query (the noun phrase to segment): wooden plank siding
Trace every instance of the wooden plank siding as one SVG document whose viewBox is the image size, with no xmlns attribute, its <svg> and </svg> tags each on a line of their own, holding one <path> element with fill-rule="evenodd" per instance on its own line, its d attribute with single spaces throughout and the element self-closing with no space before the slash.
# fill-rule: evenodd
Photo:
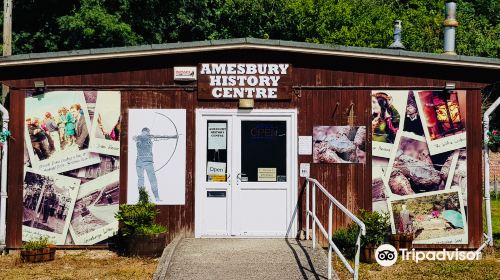
<svg viewBox="0 0 500 280">
<path fill-rule="evenodd" d="M 173 65 L 197 65 L 204 62 L 245 62 L 290 63 L 293 67 L 293 85 L 298 86 L 376 86 L 380 87 L 403 86 L 413 89 L 429 86 L 443 87 L 446 81 L 455 81 L 457 88 L 474 88 L 467 91 L 468 207 L 469 244 L 461 247 L 478 247 L 482 242 L 481 109 L 480 89 L 493 81 L 498 72 L 475 69 L 471 71 L 457 67 L 382 61 L 341 57 L 328 57 L 259 50 L 228 50 L 193 54 L 166 55 L 162 56 L 66 63 L 46 65 L 14 67 L 3 69 L 0 73 L 0 80 L 12 88 L 10 95 L 11 130 L 15 139 L 9 143 L 7 246 L 13 249 L 22 245 L 21 238 L 23 167 L 24 92 L 37 80 L 45 81 L 49 90 L 64 89 L 72 90 L 77 86 L 90 90 L 112 85 L 122 92 L 122 123 L 120 169 L 121 192 L 119 201 L 125 204 L 127 188 L 127 128 L 129 108 L 182 108 L 187 109 L 186 204 L 181 206 L 158 206 L 160 213 L 158 220 L 169 228 L 170 239 L 179 234 L 194 235 L 194 224 L 195 186 L 194 177 L 196 142 L 195 109 L 200 108 L 237 108 L 237 101 L 198 101 L 195 90 L 184 89 L 180 87 L 167 90 L 155 87 L 173 85 Z M 346 107 L 353 101 L 356 118 L 355 125 L 371 127 L 371 101 L 369 88 L 339 89 L 305 89 L 295 88 L 290 101 L 256 101 L 256 109 L 296 108 L 298 112 L 298 135 L 311 135 L 314 125 L 347 125 Z M 367 164 L 311 164 L 311 175 L 324 185 L 332 195 L 354 212 L 360 209 L 371 209 L 371 129 L 367 131 Z M 299 228 L 305 228 L 304 179 L 300 178 L 298 187 L 300 216 Z M 318 201 L 317 209 L 322 221 L 327 224 L 328 205 L 325 199 Z M 334 209 L 335 217 L 334 228 L 346 225 L 349 221 L 338 209 Z M 312 162 L 312 156 L 300 155 L 297 162 Z M 145 89 L 134 89 L 134 85 L 151 86 Z M 333 110 L 338 102 L 338 108 L 333 116 Z M 196 85 L 196 82 L 178 85 Z"/>
</svg>

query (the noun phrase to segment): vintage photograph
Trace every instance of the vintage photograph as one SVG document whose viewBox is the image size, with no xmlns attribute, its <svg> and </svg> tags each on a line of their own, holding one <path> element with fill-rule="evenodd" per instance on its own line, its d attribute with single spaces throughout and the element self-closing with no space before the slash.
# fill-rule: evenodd
<svg viewBox="0 0 500 280">
<path fill-rule="evenodd" d="M 25 98 L 25 103 L 26 107 L 25 114 L 25 137 L 31 164 L 35 169 L 57 173 L 74 169 L 98 162 L 98 158 L 94 157 L 90 154 L 88 149 L 89 139 L 90 120 L 83 92 L 79 91 L 55 91 L 39 95 Z"/>
<path fill-rule="evenodd" d="M 424 136 L 424 132 L 422 124 L 421 115 L 418 110 L 418 107 L 415 99 L 415 95 L 413 91 L 410 91 L 408 94 L 405 116 L 404 121 L 403 131 L 414 134 L 418 136 Z"/>
<path fill-rule="evenodd" d="M 90 150 L 93 152 L 115 156 L 119 156 L 120 152 L 120 141 L 121 113 L 121 94 L 117 91 L 99 91 L 97 94 L 97 98 L 92 126 L 90 142 Z M 110 106 L 111 103 L 115 106 Z"/>
<path fill-rule="evenodd" d="M 421 91 L 417 93 L 416 102 L 422 119 L 422 124 L 424 128 L 424 134 L 429 146 L 429 150 L 432 155 L 462 148 L 466 146 L 466 135 L 465 131 L 466 125 L 466 100 L 465 91 Z"/>
<path fill-rule="evenodd" d="M 134 204 L 138 202 L 139 187 L 145 187 L 153 201 L 160 205 L 183 205 L 185 201 L 185 180 L 186 156 L 186 109 L 129 109 L 128 138 L 128 178 L 127 203 Z"/>
<path fill-rule="evenodd" d="M 313 129 L 313 163 L 365 163 L 366 159 L 366 127 L 336 126 L 315 126 Z"/>
<path fill-rule="evenodd" d="M 86 184 L 81 185 L 79 194 L 78 195 L 71 220 L 70 232 L 73 240 L 76 245 L 90 245 L 95 244 L 105 239 L 114 235 L 118 229 L 118 222 L 114 216 L 118 209 L 120 188 L 119 185 L 119 171 L 116 171 L 100 177 Z"/>
<path fill-rule="evenodd" d="M 387 170 L 388 169 L 389 159 L 380 157 L 372 157 L 372 210 L 374 211 L 387 212 L 387 197 L 388 199 L 387 190 L 388 188 L 386 187 L 384 178 Z"/>
<path fill-rule="evenodd" d="M 463 198 L 464 207 L 467 207 L 467 153 L 466 149 L 462 149 L 455 151 L 456 158 L 456 162 L 454 165 L 455 167 L 451 170 L 455 170 L 451 174 L 452 177 L 450 181 L 450 188 L 460 190 Z"/>
<path fill-rule="evenodd" d="M 437 191 L 445 189 L 450 174 L 449 169 L 453 157 L 453 153 L 444 153 L 439 155 L 431 156 L 425 138 L 417 136 L 411 133 L 404 132 L 397 138 L 397 148 L 393 152 L 386 176 L 386 184 L 389 188 L 389 192 L 395 195 L 401 196 L 412 195 L 418 193 Z"/>
<path fill-rule="evenodd" d="M 57 244 L 64 244 L 69 224 L 80 183 L 79 180 L 59 175 L 50 174 L 46 174 L 29 169 L 26 171 L 23 186 L 23 241 L 27 241 L 42 235 L 48 236 L 51 240 Z"/>
<path fill-rule="evenodd" d="M 397 133 L 402 129 L 405 120 L 404 115 L 408 91 L 372 91 L 371 97 L 372 117 L 372 152 L 374 156 L 387 157 L 390 155 Z"/>
<path fill-rule="evenodd" d="M 467 243 L 467 226 L 462 197 L 459 191 L 455 190 L 445 190 L 428 194 L 420 194 L 402 199 L 393 199 L 389 200 L 389 204 L 393 233 L 413 234 L 415 244 L 428 244 L 437 243 L 444 244 L 448 243 L 450 244 Z"/>
<path fill-rule="evenodd" d="M 116 157 L 107 155 L 103 155 L 99 154 L 100 163 L 95 164 L 91 165 L 77 169 L 65 172 L 62 174 L 64 175 L 80 179 L 82 183 L 86 183 L 99 177 L 107 174 L 119 169 L 120 163 L 119 157 Z"/>
</svg>

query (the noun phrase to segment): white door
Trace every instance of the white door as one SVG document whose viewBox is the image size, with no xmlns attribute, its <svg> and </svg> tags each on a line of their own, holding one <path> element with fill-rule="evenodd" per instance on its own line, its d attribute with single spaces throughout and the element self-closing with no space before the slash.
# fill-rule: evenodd
<svg viewBox="0 0 500 280">
<path fill-rule="evenodd" d="M 292 222 L 293 201 L 296 201 L 296 155 L 295 144 L 296 134 L 295 111 L 282 112 L 258 111 L 247 112 L 222 110 L 200 110 L 197 115 L 196 164 L 195 237 L 284 237 L 290 227 L 290 236 L 295 232 L 295 218 Z"/>
</svg>

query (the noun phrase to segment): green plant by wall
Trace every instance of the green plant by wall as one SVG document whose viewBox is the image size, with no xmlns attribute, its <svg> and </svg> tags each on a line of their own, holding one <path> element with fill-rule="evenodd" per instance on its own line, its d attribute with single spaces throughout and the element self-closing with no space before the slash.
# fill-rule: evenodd
<svg viewBox="0 0 500 280">
<path fill-rule="evenodd" d="M 382 213 L 374 211 L 373 212 L 364 210 L 361 210 L 358 217 L 365 225 L 366 229 L 366 235 L 361 237 L 361 246 L 370 245 L 377 246 L 382 244 L 390 232 L 389 214 L 385 213 Z M 359 227 L 354 224 L 357 229 Z"/>
<path fill-rule="evenodd" d="M 150 202 L 148 193 L 143 186 L 139 190 L 139 202 L 135 205 L 126 205 L 124 204 L 119 206 L 119 210 L 115 216 L 122 225 L 120 232 L 123 236 L 132 235 L 147 235 L 163 233 L 167 231 L 167 227 L 155 223 L 157 214 L 159 213 L 154 203 Z"/>
<path fill-rule="evenodd" d="M 37 239 L 31 240 L 26 242 L 22 247 L 23 250 L 39 250 L 44 249 L 49 247 L 48 237 L 46 236 L 44 237 L 39 237 L 39 239 Z"/>
</svg>

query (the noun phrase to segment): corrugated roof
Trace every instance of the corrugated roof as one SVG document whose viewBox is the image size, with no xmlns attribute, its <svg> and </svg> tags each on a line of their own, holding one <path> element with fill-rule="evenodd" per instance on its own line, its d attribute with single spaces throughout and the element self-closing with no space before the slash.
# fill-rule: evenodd
<svg viewBox="0 0 500 280">
<path fill-rule="evenodd" d="M 203 41 L 158 44 L 124 47 L 106 48 L 40 53 L 34 53 L 9 56 L 0 58 L 0 67 L 13 67 L 23 65 L 30 65 L 81 61 L 120 58 L 187 53 L 237 49 L 256 49 L 324 55 L 363 58 L 396 61 L 446 65 L 465 67 L 487 68 L 500 70 L 500 59 L 455 55 L 435 54 L 400 50 L 343 46 L 290 41 L 247 38 Z"/>
</svg>

